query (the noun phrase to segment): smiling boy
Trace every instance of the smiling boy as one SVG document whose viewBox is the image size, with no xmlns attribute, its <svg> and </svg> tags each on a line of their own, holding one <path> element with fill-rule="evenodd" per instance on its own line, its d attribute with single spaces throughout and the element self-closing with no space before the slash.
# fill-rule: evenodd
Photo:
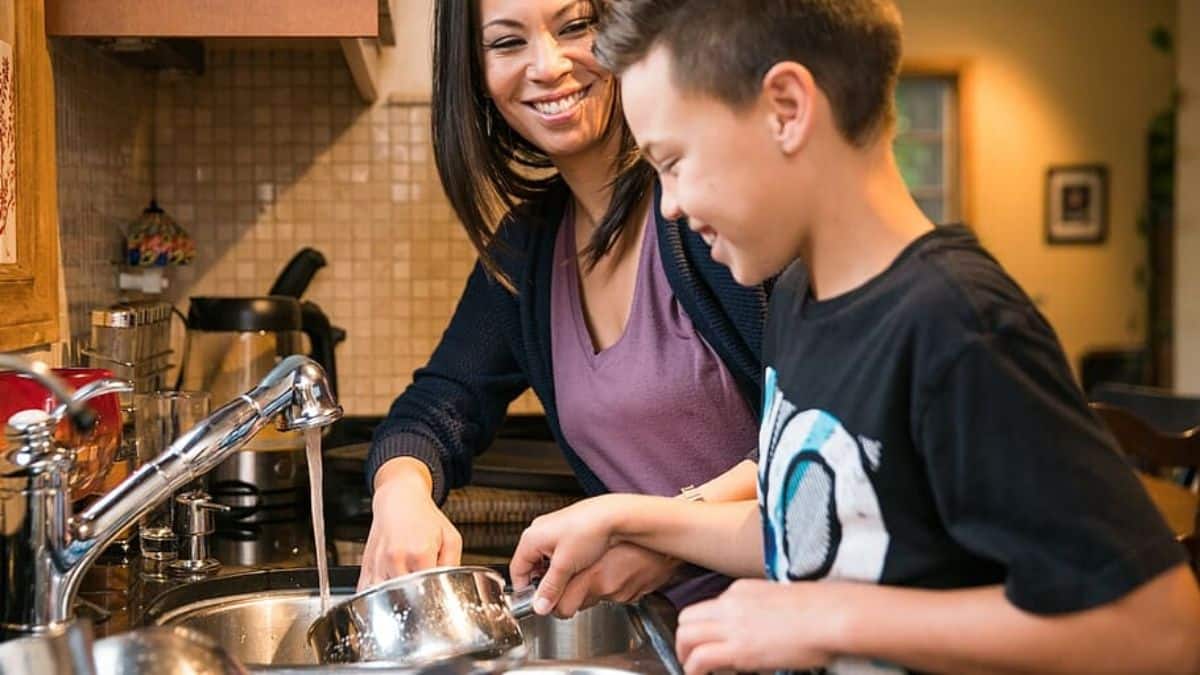
<svg viewBox="0 0 1200 675">
<path fill-rule="evenodd" d="M 539 591 L 538 612 L 551 611 L 566 581 L 617 542 L 630 542 L 737 576 L 765 576 L 772 581 L 739 581 L 725 595 L 681 613 L 676 647 L 687 671 L 825 668 L 834 673 L 955 672 L 1193 673 L 1200 671 L 1200 593 L 1185 556 L 1076 386 L 1055 334 L 1024 293 L 965 227 L 930 224 L 910 197 L 892 156 L 893 98 L 901 51 L 899 12 L 887 0 L 614 0 L 597 38 L 597 54 L 620 76 L 625 113 L 640 147 L 662 176 L 664 216 L 687 219 L 741 284 L 755 284 L 778 273 L 765 335 L 766 397 L 760 437 L 759 504 L 700 504 L 626 495 L 607 495 L 538 519 L 523 536 L 512 564 L 514 583 L 526 582 L 544 557 L 551 559 Z"/>
</svg>

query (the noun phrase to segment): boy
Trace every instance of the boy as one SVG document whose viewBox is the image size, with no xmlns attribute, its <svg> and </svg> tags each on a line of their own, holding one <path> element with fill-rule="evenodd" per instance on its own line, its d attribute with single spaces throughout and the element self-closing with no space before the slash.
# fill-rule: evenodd
<svg viewBox="0 0 1200 675">
<path fill-rule="evenodd" d="M 545 556 L 550 561 L 538 593 L 537 612 L 551 612 L 567 580 L 617 542 L 632 542 L 730 574 L 791 582 L 741 581 L 717 599 L 681 613 L 676 648 L 687 672 L 825 668 L 835 673 L 950 672 L 1200 672 L 1200 591 L 1179 547 L 1073 382 L 1056 336 L 1025 295 L 964 227 L 934 228 L 912 201 L 891 156 L 892 98 L 900 57 L 900 15 L 888 0 L 614 0 L 597 39 L 597 53 L 622 79 L 623 102 L 632 133 L 662 176 L 664 215 L 688 218 L 739 282 L 751 285 L 785 269 L 773 291 L 765 339 L 766 399 L 760 438 L 759 504 L 701 504 L 627 495 L 607 495 L 538 519 L 525 534 L 512 561 L 514 584 L 524 584 Z"/>
</svg>

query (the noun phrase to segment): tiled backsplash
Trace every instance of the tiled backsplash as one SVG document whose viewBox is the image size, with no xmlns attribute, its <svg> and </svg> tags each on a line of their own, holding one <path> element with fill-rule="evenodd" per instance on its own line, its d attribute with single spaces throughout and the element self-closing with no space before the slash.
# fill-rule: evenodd
<svg viewBox="0 0 1200 675">
<path fill-rule="evenodd" d="M 188 295 L 264 295 L 287 260 L 301 247 L 313 246 L 324 254 L 330 265 L 320 271 L 305 297 L 321 305 L 333 323 L 346 329 L 349 338 L 337 350 L 341 400 L 350 414 L 381 414 L 410 381 L 412 371 L 425 363 L 446 326 L 475 255 L 443 195 L 431 155 L 428 105 L 363 104 L 339 51 L 259 50 L 212 50 L 203 77 L 158 83 L 155 131 L 155 179 L 159 203 L 192 233 L 198 247 L 194 265 L 176 271 L 167 296 L 185 309 Z M 513 410 L 539 410 L 536 400 L 528 393 Z"/>
<path fill-rule="evenodd" d="M 197 255 L 193 266 L 171 270 L 167 297 L 184 311 L 190 295 L 264 295 L 287 260 L 303 246 L 317 247 L 329 261 L 307 293 L 349 337 L 337 350 L 341 400 L 350 414 L 382 414 L 410 381 L 412 371 L 425 363 L 445 328 L 475 255 L 442 193 L 431 156 L 428 105 L 367 105 L 361 100 L 339 50 L 210 50 L 204 76 L 162 79 L 117 63 L 83 40 L 53 40 L 52 51 L 56 84 L 60 216 L 65 276 L 72 336 L 87 336 L 89 309 L 118 301 L 113 261 L 119 259 L 123 234 L 152 196 L 197 240 Z M 513 411 L 539 411 L 537 400 L 529 392 L 514 404 Z"/>
<path fill-rule="evenodd" d="M 50 44 L 55 82 L 57 163 L 61 247 L 71 336 L 87 337 L 89 309 L 118 301 L 114 261 L 118 259 L 124 228 L 146 206 L 151 193 L 150 135 L 153 110 L 153 81 L 148 74 L 119 65 L 88 43 L 80 40 L 53 39 Z"/>
</svg>

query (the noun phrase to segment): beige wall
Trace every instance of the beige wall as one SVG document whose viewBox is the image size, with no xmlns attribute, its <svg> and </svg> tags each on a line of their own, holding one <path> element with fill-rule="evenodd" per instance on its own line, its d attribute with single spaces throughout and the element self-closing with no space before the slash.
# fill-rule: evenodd
<svg viewBox="0 0 1200 675">
<path fill-rule="evenodd" d="M 110 305 L 119 299 L 114 261 L 119 259 L 124 229 L 147 206 L 152 194 L 150 141 L 153 121 L 153 78 L 147 72 L 122 65 L 83 40 L 52 38 L 50 47 L 55 83 L 58 202 L 62 275 L 70 326 L 60 334 L 77 339 L 88 337 L 90 309 Z"/>
<path fill-rule="evenodd" d="M 905 17 L 906 55 L 912 62 L 967 64 L 963 95 L 971 110 L 964 129 L 971 150 L 963 166 L 964 187 L 969 198 L 968 220 L 993 252 L 1039 304 L 1057 330 L 1074 368 L 1083 352 L 1092 347 L 1139 343 L 1145 334 L 1146 302 L 1134 276 L 1145 258 L 1145 244 L 1137 230 L 1137 217 L 1145 195 L 1145 131 L 1152 117 L 1168 103 L 1175 75 L 1173 58 L 1152 49 L 1148 37 L 1151 27 L 1176 25 L 1175 0 L 898 0 Z M 1110 170 L 1110 238 L 1103 246 L 1050 246 L 1044 243 L 1044 176 L 1050 164 L 1106 163 Z M 428 63 L 427 40 L 430 23 L 428 0 L 404 0 L 396 4 L 409 34 L 396 42 L 403 47 L 390 59 L 384 90 L 405 101 L 428 97 Z M 1196 339 L 1200 342 L 1200 316 L 1196 317 Z"/>
<path fill-rule="evenodd" d="M 1183 94 L 1178 118 L 1177 203 L 1175 312 L 1176 318 L 1175 383 L 1179 391 L 1200 394 L 1200 266 L 1195 263 L 1200 260 L 1200 193 L 1193 188 L 1200 183 L 1200 102 L 1196 97 L 1200 92 L 1200 5 L 1194 2 L 1181 2 L 1179 16 L 1179 62 L 1178 81 Z"/>
<path fill-rule="evenodd" d="M 985 244 L 1036 301 L 1058 332 L 1074 368 L 1081 353 L 1093 346 L 1135 343 L 1144 338 L 1146 309 L 1142 289 L 1135 284 L 1135 271 L 1145 258 L 1145 242 L 1138 234 L 1137 217 L 1145 196 L 1145 131 L 1155 113 L 1167 106 L 1174 80 L 1174 60 L 1152 48 L 1147 37 L 1153 25 L 1175 26 L 1175 1 L 1164 0 L 898 0 L 905 17 L 906 57 L 920 61 L 963 61 L 968 69 L 962 93 L 971 110 L 963 125 L 969 148 L 963 167 L 964 184 L 970 199 L 968 217 Z M 1110 237 L 1103 246 L 1048 246 L 1044 241 L 1044 178 L 1049 165 L 1097 162 L 1107 164 L 1110 171 Z"/>
<path fill-rule="evenodd" d="M 185 310 L 190 295 L 264 295 L 287 260 L 303 246 L 313 246 L 325 254 L 329 267 L 320 271 L 305 297 L 319 303 L 334 324 L 347 329 L 348 339 L 337 351 L 340 402 L 354 415 L 382 414 L 410 381 L 413 370 L 425 364 L 444 331 L 474 260 L 474 252 L 451 211 L 436 175 L 429 138 L 429 103 L 362 102 L 339 51 L 245 48 L 210 49 L 204 77 L 159 82 L 157 91 L 155 177 L 160 204 L 189 230 L 198 245 L 194 264 L 171 272 L 174 281 L 166 296 Z M 516 403 L 516 411 L 537 411 L 537 399 L 528 393 Z"/>
</svg>

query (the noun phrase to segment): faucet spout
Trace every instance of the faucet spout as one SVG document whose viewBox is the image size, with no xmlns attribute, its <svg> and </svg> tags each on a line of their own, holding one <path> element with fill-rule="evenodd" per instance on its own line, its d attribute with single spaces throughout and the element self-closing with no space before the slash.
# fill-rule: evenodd
<svg viewBox="0 0 1200 675">
<path fill-rule="evenodd" d="M 309 429 L 331 424 L 342 416 L 342 408 L 337 404 L 322 368 L 308 357 L 289 356 L 275 366 L 255 388 L 217 409 L 155 458 L 140 468 L 88 508 L 66 523 L 51 524 L 48 529 L 62 533 L 54 542 L 31 542 L 32 555 L 49 554 L 53 559 L 48 578 L 35 580 L 47 601 L 32 621 L 35 628 L 62 622 L 70 618 L 71 607 L 83 575 L 97 555 L 122 531 L 176 491 L 211 470 L 243 446 L 276 417 L 282 429 Z"/>
</svg>

